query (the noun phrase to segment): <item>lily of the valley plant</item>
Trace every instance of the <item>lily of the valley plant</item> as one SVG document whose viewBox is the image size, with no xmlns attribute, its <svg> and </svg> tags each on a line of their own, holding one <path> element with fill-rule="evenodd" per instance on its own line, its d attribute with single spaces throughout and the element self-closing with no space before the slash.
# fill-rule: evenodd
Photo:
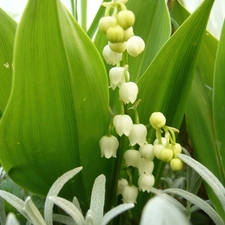
<svg viewBox="0 0 225 225">
<path fill-rule="evenodd" d="M 225 181 L 224 156 L 225 142 L 223 136 L 225 129 L 223 125 L 225 92 L 225 67 L 223 62 L 225 55 L 225 25 L 219 42 L 205 29 L 214 0 L 205 0 L 191 16 L 178 0 L 171 1 L 161 0 L 116 0 L 103 2 L 98 11 L 89 29 L 86 28 L 86 17 L 87 1 L 71 1 L 72 13 L 58 0 L 29 0 L 19 25 L 1 9 L 0 11 L 0 162 L 7 175 L 1 179 L 3 184 L 11 179 L 24 190 L 24 200 L 2 188 L 0 196 L 16 208 L 29 224 L 45 225 L 60 224 L 89 224 L 93 225 L 108 224 L 150 224 L 195 224 L 194 217 L 199 209 L 205 212 L 205 218 L 217 224 L 225 224 Z M 17 215 L 4 210 L 4 202 L 0 201 L 1 224 L 19 224 L 22 219 Z M 204 201 L 197 194 L 203 178 L 209 201 Z M 39 208 L 34 200 L 35 196 L 46 200 Z M 185 148 L 191 151 L 191 155 Z"/>
</svg>

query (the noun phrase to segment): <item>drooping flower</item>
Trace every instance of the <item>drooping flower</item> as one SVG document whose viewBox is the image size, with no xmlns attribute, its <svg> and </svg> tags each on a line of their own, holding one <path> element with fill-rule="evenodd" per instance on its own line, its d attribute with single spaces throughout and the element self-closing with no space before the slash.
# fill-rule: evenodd
<svg viewBox="0 0 225 225">
<path fill-rule="evenodd" d="M 139 151 L 132 149 L 127 150 L 124 154 L 124 157 L 126 166 L 130 166 L 137 167 L 140 159 L 141 157 Z"/>
<path fill-rule="evenodd" d="M 140 54 L 144 51 L 145 47 L 145 44 L 142 38 L 138 36 L 132 36 L 129 40 L 128 38 L 127 45 L 127 50 L 128 54 L 134 57 L 138 56 Z"/>
<path fill-rule="evenodd" d="M 124 135 L 128 136 L 132 128 L 133 124 L 133 122 L 130 116 L 126 115 L 116 115 L 113 119 L 113 124 L 115 128 L 118 135 L 121 136 L 124 134 Z"/>
<path fill-rule="evenodd" d="M 130 142 L 130 146 L 131 144 L 132 146 L 136 144 L 139 144 L 141 146 L 145 144 L 146 142 L 147 144 L 146 138 L 147 134 L 147 130 L 146 126 L 145 126 L 142 124 L 134 124 L 132 127 L 132 128 L 128 136 Z"/>
<path fill-rule="evenodd" d="M 118 180 L 117 189 L 117 195 L 122 194 L 122 192 L 124 188 L 124 187 L 128 185 L 128 181 L 126 179 L 122 178 Z"/>
<path fill-rule="evenodd" d="M 172 170 L 176 171 L 180 171 L 183 167 L 183 161 L 177 158 L 173 158 L 170 162 L 170 166 Z"/>
<path fill-rule="evenodd" d="M 109 28 L 117 23 L 117 21 L 115 17 L 113 16 L 104 16 L 106 17 L 102 17 L 99 22 L 99 30 L 103 32 L 104 33 L 106 33 Z"/>
<path fill-rule="evenodd" d="M 129 10 L 124 10 L 120 11 L 117 15 L 117 21 L 120 26 L 125 30 L 132 26 L 133 26 L 133 25 L 135 21 L 135 16 L 133 12 Z"/>
<path fill-rule="evenodd" d="M 114 67 L 110 69 L 109 74 L 110 84 L 113 90 L 117 87 L 120 87 L 124 82 L 125 84 L 125 78 L 126 74 L 124 73 L 127 73 L 129 79 L 129 72 L 124 70 L 127 70 L 123 67 Z"/>
<path fill-rule="evenodd" d="M 139 150 L 140 154 L 142 157 L 151 161 L 154 159 L 153 145 L 151 144 L 143 144 L 145 145 L 140 146 Z"/>
<path fill-rule="evenodd" d="M 144 173 L 148 175 L 153 173 L 151 172 L 153 171 L 154 165 L 153 161 L 150 161 L 146 159 L 142 158 L 140 160 L 139 158 L 138 167 L 139 175 L 140 175 Z"/>
<path fill-rule="evenodd" d="M 159 159 L 165 162 L 169 162 L 173 157 L 173 151 L 172 150 L 168 148 L 165 148 L 161 150 L 159 157 Z"/>
<path fill-rule="evenodd" d="M 112 51 L 110 47 L 108 46 L 110 45 L 106 45 L 103 50 L 103 56 L 107 63 L 111 65 L 115 65 L 116 64 L 122 60 L 122 53 L 119 53 Z"/>
<path fill-rule="evenodd" d="M 154 129 L 159 129 L 163 127 L 166 123 L 166 119 L 164 115 L 160 112 L 156 112 L 152 113 L 149 119 L 150 124 L 151 124 Z"/>
<path fill-rule="evenodd" d="M 115 136 L 111 135 L 112 136 L 104 136 L 100 139 L 99 143 L 101 151 L 101 155 L 102 157 L 104 156 L 108 159 L 113 156 L 114 157 L 116 157 L 116 153 L 119 146 L 119 142 Z"/>
<path fill-rule="evenodd" d="M 138 179 L 138 185 L 140 190 L 144 192 L 145 191 L 150 192 L 155 182 L 154 176 L 152 174 L 146 175 L 148 174 L 141 174 Z"/>
<path fill-rule="evenodd" d="M 133 186 L 128 185 L 126 186 L 125 186 L 122 192 L 123 202 L 124 203 L 136 203 L 136 201 L 138 194 L 138 188 L 136 186 L 132 185 Z"/>
<path fill-rule="evenodd" d="M 138 87 L 136 83 L 132 82 L 127 82 L 122 84 L 119 90 L 119 94 L 122 101 L 126 104 L 130 103 L 134 103 L 137 97 L 138 91 Z"/>
</svg>

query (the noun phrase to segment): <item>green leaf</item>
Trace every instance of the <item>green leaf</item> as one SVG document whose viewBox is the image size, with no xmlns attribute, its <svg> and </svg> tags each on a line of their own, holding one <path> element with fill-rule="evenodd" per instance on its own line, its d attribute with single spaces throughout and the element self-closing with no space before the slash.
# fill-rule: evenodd
<svg viewBox="0 0 225 225">
<path fill-rule="evenodd" d="M 128 61 L 129 59 L 129 70 L 131 74 L 131 78 L 133 81 L 137 81 L 148 67 L 154 58 L 161 48 L 169 38 L 171 33 L 171 24 L 166 0 L 157 1 L 155 0 L 145 0 L 143 1 L 129 0 L 127 4 L 127 8 L 133 11 L 135 15 L 135 23 L 133 27 L 134 31 L 134 34 L 140 36 L 145 42 L 146 47 L 143 53 L 137 57 L 133 57 L 129 56 Z"/>
<path fill-rule="evenodd" d="M 168 124 L 175 126 L 179 125 L 183 117 L 185 104 L 189 93 L 193 78 L 198 52 L 201 45 L 210 11 L 214 0 L 210 0 L 203 3 L 189 18 L 173 35 L 160 51 L 144 74 L 138 82 L 138 85 L 140 90 L 139 97 L 142 101 L 138 108 L 140 114 L 143 119 L 142 123 L 149 123 L 148 120 L 152 112 L 157 111 L 162 111 L 166 116 Z"/>
<path fill-rule="evenodd" d="M 214 66 L 217 47 L 218 42 L 210 33 L 206 32 L 204 36 L 203 42 L 202 46 L 200 50 L 196 68 L 197 68 L 196 73 L 190 93 L 186 108 L 186 118 L 188 130 L 194 150 L 195 158 L 199 161 L 214 173 L 219 178 L 222 183 L 224 183 L 224 177 L 220 169 L 219 157 L 218 156 L 214 132 L 214 127 L 212 117 L 212 100 L 213 80 Z M 180 24 L 187 18 L 188 12 L 183 8 L 179 2 L 175 1 L 174 8 L 181 12 L 180 14 L 176 14 L 176 10 L 172 10 L 171 13 L 174 19 Z M 207 192 L 214 206 L 219 211 L 221 216 L 225 219 L 223 210 L 220 204 L 213 191 L 206 185 Z"/>
<path fill-rule="evenodd" d="M 0 61 L 0 81 L 1 79 L 0 86 L 0 111 L 2 111 L 3 112 L 5 108 L 10 94 L 12 81 L 12 69 L 13 65 L 12 63 L 13 51 L 13 47 L 16 29 L 16 22 L 0 8 Z"/>
<path fill-rule="evenodd" d="M 98 52 L 89 38 L 61 3 L 57 0 L 42 1 L 30 0 L 19 25 L 15 43 L 13 87 L 10 99 L 0 125 L 0 159 L 4 168 L 14 181 L 29 190 L 45 195 L 54 181 L 65 172 L 81 165 L 85 168 L 76 178 L 69 183 L 63 194 L 69 197 L 76 195 L 76 190 L 86 206 L 90 195 L 93 182 L 99 173 L 105 172 L 110 186 L 112 162 L 100 158 L 99 140 L 104 133 L 109 121 L 108 104 L 108 88 L 107 77 L 103 62 Z"/>
<path fill-rule="evenodd" d="M 224 166 L 225 160 L 224 162 L 225 154 L 225 139 L 224 141 L 225 128 L 223 122 L 221 122 L 225 120 L 225 109 L 224 105 L 225 99 L 225 89 L 224 91 L 225 83 L 225 63 L 224 65 L 225 57 L 225 24 L 224 22 L 217 51 L 215 66 L 215 71 L 213 83 L 212 101 L 213 119 L 214 124 L 215 132 L 216 145 L 218 150 L 218 160 L 220 165 L 219 166 L 225 180 L 225 164 Z"/>
</svg>

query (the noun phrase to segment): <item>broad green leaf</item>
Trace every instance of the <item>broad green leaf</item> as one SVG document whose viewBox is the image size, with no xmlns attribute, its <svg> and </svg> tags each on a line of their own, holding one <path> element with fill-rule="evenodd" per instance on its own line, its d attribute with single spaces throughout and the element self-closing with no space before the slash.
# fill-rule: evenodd
<svg viewBox="0 0 225 225">
<path fill-rule="evenodd" d="M 215 142 L 214 127 L 212 117 L 212 100 L 213 80 L 214 66 L 217 47 L 218 42 L 210 33 L 206 32 L 204 36 L 203 43 L 199 55 L 196 68 L 196 74 L 194 78 L 188 101 L 185 113 L 186 113 L 187 126 L 194 150 L 195 158 L 199 161 L 204 165 L 217 176 L 222 183 L 224 183 L 224 177 L 222 173 L 221 174 L 219 159 Z M 171 13 L 174 19 L 180 24 L 185 20 L 189 13 L 176 1 L 176 8 L 182 12 L 179 17 L 172 9 Z M 206 185 L 207 192 L 214 206 L 219 211 L 221 216 L 225 219 L 223 211 L 217 198 L 212 190 Z"/>
<path fill-rule="evenodd" d="M 0 111 L 2 111 L 3 112 L 5 108 L 10 94 L 12 82 L 12 70 L 13 64 L 12 60 L 13 54 L 13 45 L 15 36 L 16 28 L 16 22 L 0 8 L 0 81 L 1 79 L 0 86 Z"/>
<path fill-rule="evenodd" d="M 219 43 L 216 58 L 215 71 L 213 83 L 213 96 L 212 103 L 213 115 L 213 119 L 215 131 L 216 144 L 218 151 L 218 158 L 220 165 L 221 172 L 223 176 L 225 180 L 225 160 L 224 162 L 225 154 L 225 142 L 224 137 L 225 131 L 225 127 L 223 123 L 225 119 L 225 108 L 224 104 L 225 100 L 225 64 L 224 65 L 225 59 L 225 23 L 224 23 Z"/>
<path fill-rule="evenodd" d="M 168 124 L 178 127 L 183 117 L 185 104 L 189 93 L 193 78 L 198 52 L 201 45 L 210 11 L 214 0 L 210 0 L 203 3 L 189 18 L 173 35 L 160 51 L 144 74 L 138 82 L 138 84 L 140 91 L 139 97 L 142 101 L 138 108 L 142 123 L 149 123 L 148 120 L 152 112 L 157 111 L 162 111 L 166 116 Z"/>
<path fill-rule="evenodd" d="M 79 194 L 81 200 L 85 206 L 91 193 L 92 184 L 99 173 L 103 172 L 107 175 L 110 186 L 112 162 L 100 158 L 99 140 L 104 133 L 108 125 L 108 88 L 107 77 L 104 65 L 98 52 L 89 38 L 61 3 L 57 0 L 42 1 L 30 0 L 19 25 L 15 42 L 13 87 L 8 106 L 2 118 L 0 126 L 0 159 L 3 166 L 12 179 L 22 186 L 32 191 L 45 195 L 54 181 L 65 172 L 81 165 L 85 168 L 76 178 L 71 180 L 64 192 L 69 197 Z"/>
</svg>

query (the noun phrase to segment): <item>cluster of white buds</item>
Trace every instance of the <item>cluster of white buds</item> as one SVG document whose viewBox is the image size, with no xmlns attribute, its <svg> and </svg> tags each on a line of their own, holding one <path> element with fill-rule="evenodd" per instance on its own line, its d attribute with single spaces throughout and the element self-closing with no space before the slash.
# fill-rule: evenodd
<svg viewBox="0 0 225 225">
<path fill-rule="evenodd" d="M 180 171 L 183 167 L 183 163 L 177 156 L 178 154 L 182 152 L 182 148 L 180 144 L 176 142 L 175 136 L 174 132 L 178 132 L 178 130 L 174 128 L 166 126 L 166 119 L 164 115 L 160 112 L 153 112 L 149 119 L 150 123 L 152 126 L 156 131 L 156 135 L 157 139 L 154 142 L 153 150 L 155 157 L 164 162 L 170 162 L 170 166 L 172 170 L 176 171 Z M 166 133 L 164 137 L 162 137 L 162 132 Z"/>
<path fill-rule="evenodd" d="M 114 65 L 121 61 L 123 52 L 127 51 L 129 55 L 135 57 L 142 53 L 145 47 L 145 44 L 141 37 L 135 36 L 133 31 L 133 27 L 135 20 L 135 16 L 133 12 L 127 9 L 125 5 L 126 1 L 117 0 L 119 1 L 106 2 L 101 4 L 106 7 L 105 16 L 100 19 L 99 24 L 99 30 L 103 32 L 106 36 L 108 40 L 108 43 L 103 50 L 103 55 L 105 59 L 108 64 Z"/>
</svg>

